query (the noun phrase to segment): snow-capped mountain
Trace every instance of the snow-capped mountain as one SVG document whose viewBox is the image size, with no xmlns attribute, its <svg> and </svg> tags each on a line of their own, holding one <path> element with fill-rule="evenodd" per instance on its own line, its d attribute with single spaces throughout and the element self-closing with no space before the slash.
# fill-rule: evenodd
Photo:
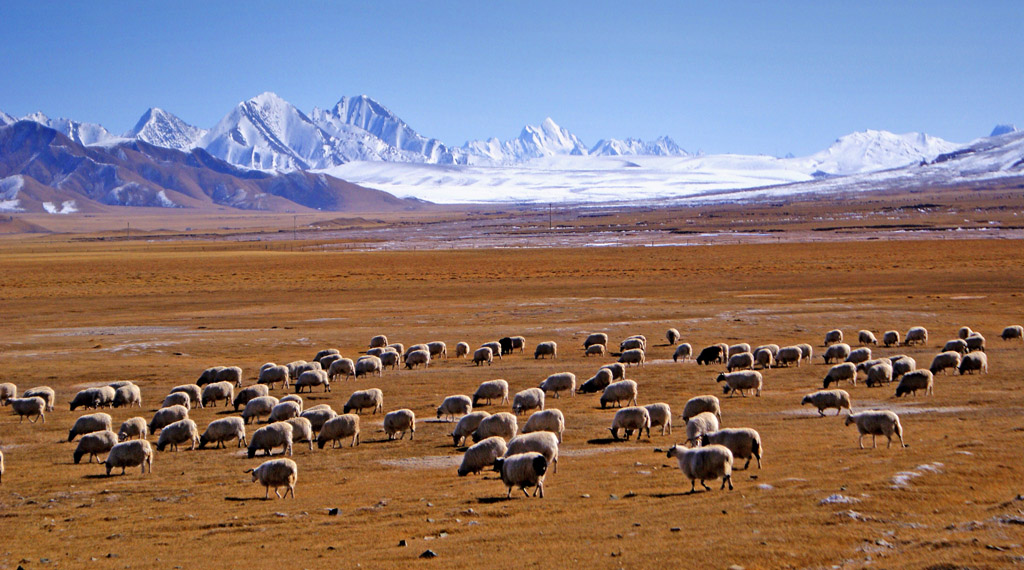
<svg viewBox="0 0 1024 570">
<path fill-rule="evenodd" d="M 809 157 L 818 174 L 839 175 L 847 175 L 889 169 L 932 160 L 939 155 L 956 149 L 959 145 L 922 133 L 895 134 L 887 131 L 867 130 L 850 134 L 838 139 L 827 149 Z"/>
<path fill-rule="evenodd" d="M 612 139 L 603 139 L 597 142 L 589 151 L 589 155 L 614 156 L 688 156 L 687 152 L 676 144 L 672 139 L 666 136 L 662 136 L 652 141 L 645 141 L 634 138 L 628 138 L 624 140 Z"/>
<path fill-rule="evenodd" d="M 1012 124 L 1000 124 L 995 126 L 989 136 L 992 137 L 998 136 L 1009 133 L 1017 132 L 1017 127 Z"/>
<path fill-rule="evenodd" d="M 32 121 L 61 132 L 73 141 L 86 146 L 93 145 L 103 145 L 117 143 L 122 138 L 114 135 L 100 125 L 92 123 L 80 122 L 65 118 L 51 119 L 41 112 L 37 112 L 26 116 L 21 119 Z"/>
<path fill-rule="evenodd" d="M 0 110 L 0 126 L 2 126 L 14 123 L 17 119 Z"/>
<path fill-rule="evenodd" d="M 583 156 L 588 154 L 588 148 L 573 133 L 557 125 L 549 116 L 539 126 L 529 125 L 525 126 L 517 138 L 501 142 L 494 138 L 483 141 L 469 141 L 461 148 L 468 156 L 468 162 L 474 164 L 510 165 L 537 158 L 562 155 Z"/>
<path fill-rule="evenodd" d="M 191 125 L 174 115 L 158 108 L 150 108 L 142 116 L 133 128 L 124 134 L 125 138 L 137 139 L 157 146 L 186 151 L 192 149 L 201 138 L 206 135 L 207 131 Z"/>
</svg>

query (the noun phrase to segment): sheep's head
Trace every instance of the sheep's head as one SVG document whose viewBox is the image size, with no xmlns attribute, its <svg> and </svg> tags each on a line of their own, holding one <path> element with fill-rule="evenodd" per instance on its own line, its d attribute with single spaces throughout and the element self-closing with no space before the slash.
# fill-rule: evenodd
<svg viewBox="0 0 1024 570">
<path fill-rule="evenodd" d="M 675 444 L 668 450 L 667 455 L 668 458 L 676 457 L 681 451 L 681 450 L 677 444 Z"/>
<path fill-rule="evenodd" d="M 811 401 L 811 397 L 808 395 L 809 396 L 804 396 L 801 402 L 801 405 L 812 403 Z"/>
<path fill-rule="evenodd" d="M 847 426 L 853 423 L 855 421 L 852 414 L 848 414 L 843 424 Z"/>
<path fill-rule="evenodd" d="M 720 373 L 716 379 L 716 382 L 721 382 L 725 381 L 726 377 L 725 373 Z"/>
</svg>

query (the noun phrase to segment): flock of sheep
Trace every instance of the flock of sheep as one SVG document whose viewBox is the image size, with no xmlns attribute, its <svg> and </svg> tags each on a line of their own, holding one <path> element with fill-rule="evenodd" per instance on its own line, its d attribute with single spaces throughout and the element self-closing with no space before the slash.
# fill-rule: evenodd
<svg viewBox="0 0 1024 570">
<path fill-rule="evenodd" d="M 320 387 L 327 393 L 336 379 L 380 375 L 387 368 L 429 366 L 434 358 L 447 358 L 447 343 L 434 342 L 406 347 L 381 335 L 372 338 L 367 353 L 353 362 L 335 349 L 322 350 L 310 361 L 262 365 L 255 385 L 244 387 L 241 367 L 219 366 L 203 370 L 196 383 L 173 387 L 149 422 L 140 416 L 127 419 L 115 433 L 111 416 L 101 411 L 80 416 L 73 422 L 67 441 L 79 440 L 72 457 L 77 465 L 84 456 L 96 462 L 103 453 L 107 476 L 116 468 L 140 467 L 143 474 L 151 470 L 154 453 L 149 437 L 157 435 L 156 451 L 177 450 L 179 445 L 224 447 L 229 443 L 247 447 L 248 458 L 280 448 L 290 457 L 294 443 L 340 446 L 359 444 L 361 412 L 382 413 L 386 439 L 415 437 L 416 415 L 405 408 L 384 413 L 383 392 L 377 387 L 353 392 L 339 414 L 327 404 L 305 407 L 300 392 Z M 618 406 L 609 428 L 613 439 L 629 438 L 660 427 L 662 435 L 672 434 L 672 409 L 664 402 L 638 406 L 638 382 L 625 378 L 628 367 L 646 363 L 647 338 L 638 334 L 620 341 L 617 362 L 602 366 L 578 387 L 575 373 L 554 373 L 535 386 L 510 395 L 506 380 L 485 380 L 472 395 L 448 395 L 436 409 L 436 416 L 455 423 L 451 435 L 456 448 L 472 440 L 457 471 L 462 476 L 494 468 L 511 496 L 514 487 L 541 497 L 548 469 L 555 473 L 567 418 L 560 410 L 545 407 L 546 397 L 600 392 L 600 407 Z M 828 386 L 845 381 L 855 386 L 861 373 L 869 387 L 897 382 L 895 395 L 933 393 L 934 375 L 951 369 L 962 374 L 988 371 L 984 336 L 963 326 L 925 370 L 906 354 L 874 359 L 871 347 L 880 345 L 873 333 L 861 329 L 856 337 L 862 348 L 852 349 L 838 329 L 825 334 L 824 362 L 832 365 L 823 381 L 823 389 L 804 396 L 802 403 L 816 407 L 821 416 L 826 409 L 848 410 L 845 425 L 856 424 L 862 449 L 864 436 L 887 436 L 890 446 L 895 435 L 904 446 L 899 416 L 888 410 L 853 411 L 849 392 Z M 695 491 L 696 481 L 720 480 L 732 490 L 731 472 L 736 459 L 755 460 L 760 469 L 763 451 L 760 434 L 753 428 L 721 428 L 722 408 L 718 397 L 704 394 L 687 400 L 681 415 L 686 431 L 686 443 L 668 449 Z M 814 350 L 808 343 L 784 347 L 772 344 L 755 347 L 745 344 L 713 344 L 702 349 L 695 358 L 697 365 L 721 364 L 727 369 L 716 377 L 726 395 L 762 395 L 764 370 L 810 363 Z M 0 401 L 23 420 L 45 422 L 45 414 L 54 410 L 56 391 L 45 386 L 25 390 L 19 398 L 15 384 L 0 383 Z M 69 408 L 142 407 L 142 390 L 132 382 L 122 381 L 78 391 Z M 246 471 L 269 491 L 294 495 L 299 465 L 283 456 Z M 471 356 L 478 367 L 516 351 L 525 352 L 526 338 L 517 335 L 481 345 Z M 217 406 L 222 402 L 241 414 L 211 421 L 202 433 L 188 414 L 195 407 Z M 609 335 L 594 332 L 582 343 L 585 356 L 608 354 Z M 676 328 L 665 333 L 677 361 L 694 359 L 692 345 L 681 342 Z M 929 331 L 916 326 L 903 335 L 902 345 L 925 344 Z M 535 346 L 534 358 L 557 358 L 557 343 L 548 340 Z M 1024 339 L 1024 328 L 1014 324 L 1001 333 L 1002 340 Z M 881 346 L 899 346 L 901 336 L 897 331 L 885 331 Z M 511 412 L 488 413 L 474 408 L 493 404 L 510 406 Z M 456 358 L 470 357 L 470 346 L 462 341 L 454 346 Z M 294 386 L 295 392 L 276 399 L 269 392 L 279 384 L 285 389 Z M 267 422 L 249 435 L 246 426 L 265 417 Z M 0 451 L 0 484 L 4 470 L 4 457 Z M 518 417 L 530 413 L 521 430 Z"/>
</svg>

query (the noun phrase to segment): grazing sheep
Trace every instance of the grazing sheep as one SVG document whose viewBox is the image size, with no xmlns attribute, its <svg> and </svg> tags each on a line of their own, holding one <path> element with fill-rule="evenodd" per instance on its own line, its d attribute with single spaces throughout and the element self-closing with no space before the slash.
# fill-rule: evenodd
<svg viewBox="0 0 1024 570">
<path fill-rule="evenodd" d="M 831 367 L 823 382 L 823 388 L 828 388 L 831 383 L 838 383 L 843 380 L 849 380 L 855 387 L 857 378 L 856 371 L 856 365 L 848 362 L 840 364 Z"/>
<path fill-rule="evenodd" d="M 243 372 L 241 368 L 237 366 L 230 366 L 225 367 L 216 374 L 215 379 L 218 382 L 228 382 L 237 387 L 242 387 Z"/>
<path fill-rule="evenodd" d="M 639 348 L 634 348 L 623 351 L 620 355 L 618 362 L 626 365 L 627 367 L 631 364 L 635 364 L 641 366 L 645 366 L 645 353 L 643 349 Z"/>
<path fill-rule="evenodd" d="M 511 498 L 512 488 L 518 486 L 528 498 L 530 496 L 526 488 L 536 486 L 533 496 L 539 495 L 543 499 L 543 483 L 548 464 L 546 459 L 542 454 L 535 452 L 527 452 L 501 458 L 495 460 L 494 469 L 500 473 L 502 481 L 508 489 L 507 498 Z"/>
<path fill-rule="evenodd" d="M 285 388 L 289 387 L 290 376 L 288 367 L 281 365 L 276 365 L 261 370 L 258 376 L 257 384 L 268 384 L 270 389 L 274 389 L 276 383 L 281 382 Z"/>
<path fill-rule="evenodd" d="M 173 392 L 175 393 L 168 394 L 163 401 L 160 407 L 164 408 L 176 405 L 180 405 L 187 408 L 191 408 L 192 400 L 189 394 L 184 392 Z"/>
<path fill-rule="evenodd" d="M 607 346 L 609 339 L 608 335 L 605 333 L 590 333 L 583 342 L 583 346 L 585 349 L 594 344 L 599 344 Z"/>
<path fill-rule="evenodd" d="M 326 422 L 338 415 L 334 410 L 328 406 L 324 408 L 312 408 L 304 410 L 300 416 L 310 421 L 313 431 L 318 433 Z"/>
<path fill-rule="evenodd" d="M 372 408 L 372 413 L 375 414 L 379 411 L 383 414 L 383 393 L 378 387 L 365 390 L 357 391 L 352 393 L 343 408 L 343 413 L 347 414 L 354 409 L 358 415 L 365 408 Z"/>
<path fill-rule="evenodd" d="M 976 332 L 971 334 L 965 341 L 969 352 L 980 351 L 985 353 L 986 339 L 979 333 Z"/>
<path fill-rule="evenodd" d="M 444 415 L 448 422 L 454 421 L 455 417 L 468 414 L 472 412 L 473 402 L 469 396 L 463 395 L 453 395 L 445 398 L 441 404 L 436 410 L 438 420 Z"/>
<path fill-rule="evenodd" d="M 415 432 L 415 415 L 413 411 L 408 409 L 399 409 L 386 414 L 383 421 L 384 430 L 387 436 L 388 440 L 392 440 L 400 431 L 402 433 L 398 439 L 404 439 L 405 431 L 410 431 L 410 441 L 413 440 Z"/>
<path fill-rule="evenodd" d="M 666 403 L 657 403 L 644 406 L 650 416 L 650 428 L 660 427 L 662 428 L 662 435 L 671 434 L 672 423 L 671 422 L 671 407 Z"/>
<path fill-rule="evenodd" d="M 405 358 L 405 368 L 410 370 L 419 365 L 423 365 L 425 369 L 428 368 L 431 360 L 431 356 L 428 350 L 417 350 L 409 353 Z"/>
<path fill-rule="evenodd" d="M 891 383 L 893 379 L 893 368 L 888 362 L 884 361 L 868 368 L 866 374 L 866 383 L 868 387 Z"/>
<path fill-rule="evenodd" d="M 753 354 L 754 364 L 761 367 L 761 369 L 770 369 L 775 363 L 775 359 L 771 351 L 766 348 L 760 348 Z"/>
<path fill-rule="evenodd" d="M 533 409 L 538 409 L 543 410 L 545 401 L 545 392 L 539 388 L 529 388 L 515 394 L 513 398 L 512 405 L 513 412 L 517 415 Z"/>
<path fill-rule="evenodd" d="M 46 405 L 46 411 L 51 412 L 54 410 L 55 398 L 55 391 L 48 386 L 40 386 L 27 390 L 22 394 L 21 398 L 39 397 L 43 399 Z"/>
<path fill-rule="evenodd" d="M 282 454 L 286 454 L 290 456 L 293 454 L 293 425 L 283 421 L 269 424 L 255 431 L 250 439 L 247 451 L 248 458 L 254 458 L 258 450 L 263 450 L 265 456 L 271 455 L 271 450 L 276 447 L 283 447 Z"/>
<path fill-rule="evenodd" d="M 974 352 L 964 356 L 958 369 L 959 373 L 963 375 L 967 372 L 973 373 L 974 371 L 978 371 L 983 374 L 987 373 L 987 358 L 986 353 L 980 352 Z"/>
<path fill-rule="evenodd" d="M 203 388 L 201 398 L 201 406 L 204 407 L 208 405 L 215 408 L 218 400 L 224 400 L 225 408 L 234 398 L 234 385 L 227 381 L 222 381 L 217 383 L 209 384 Z"/>
<path fill-rule="evenodd" d="M 904 355 L 898 355 L 895 357 L 891 357 L 890 359 L 893 369 L 893 379 L 897 378 L 910 371 L 916 369 L 916 361 L 911 357 Z"/>
<path fill-rule="evenodd" d="M 11 383 L 0 383 L 0 405 L 7 405 L 7 401 L 12 398 L 17 398 L 17 388 L 15 384 Z"/>
<path fill-rule="evenodd" d="M 293 443 L 307 442 L 311 451 L 313 448 L 313 431 L 311 422 L 307 419 L 302 417 L 294 417 L 284 421 L 292 426 L 293 432 Z"/>
<path fill-rule="evenodd" d="M 902 436 L 903 432 L 898 415 L 891 411 L 868 410 L 854 414 L 849 414 L 844 422 L 846 426 L 856 422 L 859 434 L 859 446 L 863 450 L 863 436 L 872 435 L 872 447 L 876 448 L 876 436 L 885 435 L 888 439 L 887 448 L 891 447 L 893 433 L 898 436 L 902 447 L 906 447 Z"/>
<path fill-rule="evenodd" d="M 268 385 L 258 384 L 241 389 L 232 401 L 236 413 L 238 410 L 239 406 L 244 405 L 249 401 L 255 398 L 269 395 Z"/>
<path fill-rule="evenodd" d="M 899 344 L 900 335 L 899 331 L 895 330 L 889 330 L 884 333 L 882 341 L 885 347 L 898 346 Z"/>
<path fill-rule="evenodd" d="M 215 366 L 206 369 L 202 372 L 196 382 L 197 385 L 202 386 L 217 381 L 217 374 L 226 367 L 220 366 Z"/>
<path fill-rule="evenodd" d="M 23 421 L 25 417 L 30 417 L 30 424 L 42 419 L 45 424 L 45 417 L 44 412 L 46 409 L 46 402 L 40 396 L 29 396 L 31 397 L 14 398 L 10 398 L 7 403 L 12 407 L 12 411 L 19 416 L 19 424 Z M 37 419 L 31 419 L 33 417 Z"/>
<path fill-rule="evenodd" d="M 113 407 L 117 408 L 122 407 L 131 407 L 135 406 L 142 407 L 141 392 L 140 388 L 134 384 L 129 384 L 116 388 L 113 403 Z"/>
<path fill-rule="evenodd" d="M 825 363 L 828 364 L 835 362 L 843 361 L 850 356 L 851 352 L 850 346 L 844 343 L 840 343 L 832 345 L 828 348 L 823 356 Z"/>
<path fill-rule="evenodd" d="M 119 441 L 125 441 L 136 438 L 142 439 L 146 439 L 149 435 L 148 425 L 144 418 L 140 417 L 133 417 L 123 422 L 120 427 L 118 433 Z"/>
<path fill-rule="evenodd" d="M 843 343 L 843 332 L 838 329 L 834 329 L 827 332 L 824 339 L 824 346 L 828 346 L 832 344 L 839 343 Z"/>
<path fill-rule="evenodd" d="M 686 403 L 681 418 L 685 424 L 689 419 L 703 412 L 713 413 L 720 422 L 722 417 L 720 403 L 719 399 L 715 396 L 711 395 L 704 395 L 690 398 Z"/>
<path fill-rule="evenodd" d="M 321 359 L 327 356 L 332 355 L 339 355 L 341 354 L 339 350 L 335 348 L 329 348 L 327 349 L 323 349 L 317 352 L 313 360 L 317 361 L 321 361 Z"/>
<path fill-rule="evenodd" d="M 589 357 L 593 355 L 596 356 L 604 356 L 606 353 L 606 349 L 605 345 L 595 344 L 590 346 L 585 349 L 585 356 Z"/>
<path fill-rule="evenodd" d="M 702 349 L 696 360 L 698 365 L 708 365 L 714 363 L 723 363 L 727 349 L 723 352 L 722 345 L 712 345 Z"/>
<path fill-rule="evenodd" d="M 118 436 L 113 431 L 103 430 L 104 431 L 93 432 L 85 435 L 80 439 L 77 447 L 73 455 L 73 460 L 75 464 L 79 464 L 82 457 L 87 454 L 90 456 L 89 463 L 95 462 L 99 463 L 98 454 L 109 452 L 112 447 L 118 443 Z"/>
<path fill-rule="evenodd" d="M 173 451 L 178 451 L 178 445 L 188 442 L 192 443 L 190 450 L 194 450 L 200 441 L 200 437 L 197 426 L 193 420 L 189 419 L 184 419 L 170 424 L 166 426 L 161 430 L 157 445 L 157 450 L 162 452 L 169 444 Z"/>
<path fill-rule="evenodd" d="M 858 340 L 861 345 L 866 345 L 871 344 L 877 346 L 878 342 L 875 336 L 871 331 L 867 330 L 860 330 L 858 333 Z"/>
<path fill-rule="evenodd" d="M 328 370 L 328 380 L 332 381 L 337 377 L 343 374 L 345 375 L 345 380 L 354 375 L 355 371 L 355 365 L 351 359 L 345 358 L 339 358 L 330 364 Z"/>
<path fill-rule="evenodd" d="M 727 448 L 732 452 L 733 458 L 747 459 L 743 469 L 748 469 L 751 459 L 756 457 L 758 469 L 762 469 L 761 460 L 763 449 L 760 435 L 756 430 L 749 428 L 736 428 L 732 429 L 723 429 L 710 433 L 705 433 L 701 438 L 701 446 L 706 447 L 712 445 L 721 445 Z"/>
<path fill-rule="evenodd" d="M 763 378 L 761 372 L 750 370 L 729 373 L 720 373 L 715 382 L 725 382 L 723 389 L 723 394 L 732 394 L 739 392 L 741 397 L 745 397 L 744 390 L 755 390 L 755 396 L 760 397 L 763 384 Z"/>
<path fill-rule="evenodd" d="M 748 343 L 739 343 L 734 345 L 730 345 L 728 349 L 728 357 L 743 353 L 752 353 L 751 345 Z"/>
<path fill-rule="evenodd" d="M 523 435 L 539 431 L 551 432 L 557 436 L 557 442 L 562 444 L 562 438 L 565 426 L 565 422 L 563 413 L 557 409 L 550 408 L 545 410 L 535 412 L 530 416 L 522 430 Z"/>
<path fill-rule="evenodd" d="M 631 407 L 625 407 L 617 411 L 613 418 L 612 424 L 609 429 L 612 435 L 614 440 L 619 441 L 618 430 L 623 428 L 626 440 L 630 438 L 635 429 L 637 432 L 637 442 L 646 428 L 648 439 L 650 438 L 650 428 L 651 420 L 649 412 L 645 407 L 633 406 Z"/>
<path fill-rule="evenodd" d="M 111 475 L 112 469 L 120 467 L 124 476 L 126 467 L 142 466 L 142 474 L 146 474 L 146 466 L 150 467 L 148 472 L 152 473 L 152 465 L 153 451 L 149 442 L 143 439 L 118 443 L 112 447 L 104 463 L 107 477 Z"/>
<path fill-rule="evenodd" d="M 269 423 L 281 422 L 294 417 L 298 417 L 301 413 L 301 409 L 300 405 L 293 401 L 283 401 L 273 406 L 267 421 Z"/>
<path fill-rule="evenodd" d="M 286 365 L 289 371 L 289 380 L 296 379 L 304 373 L 308 371 L 321 370 L 322 368 L 319 362 L 308 362 L 300 360 L 290 363 Z"/>
<path fill-rule="evenodd" d="M 481 347 L 491 348 L 493 355 L 499 359 L 502 359 L 502 348 L 500 342 L 492 341 L 493 342 L 482 343 Z"/>
<path fill-rule="evenodd" d="M 325 393 L 331 391 L 329 372 L 322 370 L 312 370 L 304 372 L 298 376 L 294 384 L 296 393 L 302 393 L 302 388 L 306 387 L 311 394 L 314 386 L 323 385 Z"/>
<path fill-rule="evenodd" d="M 242 417 L 246 424 L 250 423 L 250 419 L 254 419 L 258 424 L 260 416 L 269 416 L 272 412 L 274 408 L 280 402 L 277 398 L 270 396 L 261 396 L 248 401 L 242 413 Z"/>
<path fill-rule="evenodd" d="M 968 353 L 968 345 L 966 341 L 962 339 L 952 339 L 954 340 L 947 341 L 943 347 L 942 352 L 955 352 L 961 355 Z"/>
<path fill-rule="evenodd" d="M 612 374 L 612 380 L 617 380 L 624 379 L 625 377 L 626 366 L 624 364 L 616 362 L 611 364 L 605 365 L 600 368 L 604 369 L 608 369 Z"/>
<path fill-rule="evenodd" d="M 966 339 L 975 332 L 968 326 L 964 326 L 959 329 L 957 334 L 958 338 L 962 339 Z"/>
<path fill-rule="evenodd" d="M 474 352 L 473 359 L 473 363 L 478 366 L 485 362 L 489 365 L 491 365 L 493 360 L 493 350 L 489 347 L 481 347 Z"/>
<path fill-rule="evenodd" d="M 754 354 L 761 350 L 767 350 L 771 352 L 773 359 L 777 357 L 780 347 L 779 345 L 772 343 L 767 344 L 763 345 L 753 348 L 750 352 Z"/>
<path fill-rule="evenodd" d="M 639 338 L 628 338 L 620 342 L 620 351 L 637 350 L 645 350 L 646 346 L 645 342 Z"/>
<path fill-rule="evenodd" d="M 493 399 L 500 399 L 500 404 L 504 404 L 509 403 L 509 389 L 507 381 L 500 379 L 482 382 L 474 393 L 472 399 L 472 406 L 475 408 L 480 400 L 486 400 L 486 405 L 491 405 Z"/>
<path fill-rule="evenodd" d="M 512 341 L 512 337 L 502 337 L 499 341 L 500 349 L 500 353 L 503 355 L 507 354 L 511 354 L 513 350 Z"/>
<path fill-rule="evenodd" d="M 611 383 L 613 379 L 613 374 L 611 370 L 607 368 L 600 368 L 595 375 L 583 383 L 578 390 L 579 393 L 594 393 L 601 391 Z"/>
<path fill-rule="evenodd" d="M 706 433 L 717 431 L 720 425 L 717 417 L 712 412 L 702 412 L 688 419 L 686 426 L 687 440 L 691 445 L 698 445 L 700 437 Z"/>
<path fill-rule="evenodd" d="M 946 351 L 938 354 L 934 357 L 929 370 L 933 375 L 948 369 L 953 369 L 954 373 L 960 366 L 962 358 L 960 352 L 950 351 Z"/>
<path fill-rule="evenodd" d="M 80 416 L 75 422 L 69 432 L 67 441 L 71 442 L 76 436 L 99 431 L 111 430 L 112 424 L 112 419 L 110 415 L 105 413 L 96 413 L 94 414 Z"/>
<path fill-rule="evenodd" d="M 890 360 L 883 358 L 879 359 L 874 359 L 856 363 L 855 368 L 858 373 L 863 372 L 867 374 L 869 369 L 877 365 L 882 363 L 891 364 Z"/>
<path fill-rule="evenodd" d="M 905 337 L 904 344 L 908 346 L 912 345 L 914 343 L 918 343 L 922 345 L 926 344 L 928 339 L 928 331 L 923 327 L 914 327 L 909 329 Z"/>
<path fill-rule="evenodd" d="M 621 406 L 624 401 L 627 405 L 631 402 L 634 406 L 638 405 L 637 399 L 638 391 L 637 383 L 632 380 L 621 380 L 621 381 L 610 384 L 603 390 L 600 400 L 601 409 L 603 409 L 610 404 Z"/>
<path fill-rule="evenodd" d="M 226 448 L 225 441 L 237 440 L 237 448 L 246 445 L 246 430 L 244 421 L 239 417 L 229 417 L 211 421 L 204 432 L 200 437 L 199 449 L 204 449 L 207 444 L 211 443 L 215 443 L 217 448 Z"/>
<path fill-rule="evenodd" d="M 455 352 L 456 358 L 464 358 L 469 353 L 470 347 L 468 343 L 464 342 L 458 342 L 455 347 Z"/>
<path fill-rule="evenodd" d="M 803 343 L 796 345 L 801 350 L 802 356 L 801 360 L 805 360 L 811 362 L 813 358 L 813 348 L 810 344 Z"/>
<path fill-rule="evenodd" d="M 666 332 L 666 339 L 669 346 L 675 345 L 677 341 L 681 338 L 681 336 L 678 330 L 674 328 L 669 328 Z"/>
<path fill-rule="evenodd" d="M 559 442 L 556 435 L 548 431 L 539 431 L 532 433 L 524 433 L 513 438 L 508 442 L 505 457 L 522 453 L 533 452 L 539 453 L 544 456 L 549 465 L 553 465 L 553 471 L 557 474 L 557 469 L 559 450 Z"/>
<path fill-rule="evenodd" d="M 1004 328 L 1000 336 L 1005 341 L 1016 339 L 1024 339 L 1024 326 L 1018 325 L 1012 325 Z"/>
<path fill-rule="evenodd" d="M 788 367 L 791 363 L 795 363 L 798 368 L 803 360 L 803 355 L 799 346 L 789 346 L 780 348 L 774 363 L 777 366 L 783 366 Z"/>
<path fill-rule="evenodd" d="M 481 420 L 471 436 L 474 442 L 478 442 L 489 437 L 495 436 L 499 436 L 507 440 L 513 438 L 518 431 L 518 423 L 515 415 L 507 412 L 501 412 L 488 416 Z"/>
<path fill-rule="evenodd" d="M 269 489 L 273 487 L 278 498 L 286 498 L 290 492 L 295 499 L 295 486 L 297 482 L 297 464 L 292 460 L 285 457 L 273 460 L 269 460 L 254 469 L 244 471 L 247 473 L 252 472 L 252 482 L 259 481 L 266 489 L 265 500 L 269 500 Z M 279 487 L 285 487 L 286 491 L 283 497 L 279 492 Z"/>
<path fill-rule="evenodd" d="M 559 392 L 564 391 L 568 391 L 572 397 L 575 395 L 576 383 L 576 375 L 570 372 L 563 372 L 550 375 L 545 380 L 540 383 L 539 387 L 543 392 L 553 391 L 556 399 L 560 398 Z"/>
<path fill-rule="evenodd" d="M 78 407 L 91 408 L 108 407 L 112 406 L 115 394 L 115 390 L 107 385 L 102 387 L 88 388 L 77 393 L 70 403 L 70 410 L 73 411 Z"/>
<path fill-rule="evenodd" d="M 195 384 L 178 385 L 170 390 L 169 394 L 181 393 L 188 394 L 190 406 L 202 408 L 201 400 L 202 388 Z M 167 404 L 166 404 L 160 407 L 167 407 Z"/>
<path fill-rule="evenodd" d="M 692 357 L 692 353 L 693 351 L 692 346 L 688 343 L 682 343 L 677 346 L 673 354 L 673 362 L 678 362 L 681 358 L 684 362 Z"/>
<path fill-rule="evenodd" d="M 368 348 L 372 348 L 385 347 L 389 344 L 386 335 L 377 335 L 371 338 Z"/>
<path fill-rule="evenodd" d="M 426 344 L 420 343 L 422 344 L 416 344 L 412 345 L 402 352 L 403 359 L 413 352 L 419 350 L 429 351 L 429 350 Z"/>
<path fill-rule="evenodd" d="M 518 349 L 522 353 L 525 351 L 526 341 L 525 337 L 521 336 L 512 336 L 511 338 L 513 350 Z"/>
<path fill-rule="evenodd" d="M 492 436 L 484 439 L 469 447 L 464 454 L 458 472 L 460 477 L 481 472 L 486 467 L 491 467 L 496 460 L 504 456 L 507 450 L 507 446 L 505 441 L 502 437 L 496 436 Z"/>
<path fill-rule="evenodd" d="M 896 397 L 898 398 L 905 394 L 912 394 L 916 396 L 917 390 L 924 390 L 926 395 L 933 394 L 933 390 L 934 376 L 931 371 L 922 369 L 911 371 L 903 375 L 896 389 Z"/>
<path fill-rule="evenodd" d="M 843 390 L 834 389 L 832 390 L 820 390 L 804 396 L 800 405 L 811 404 L 817 408 L 820 416 L 824 416 L 824 410 L 831 408 L 837 409 L 837 417 L 844 408 L 852 413 L 851 400 L 849 393 Z"/>
<path fill-rule="evenodd" d="M 401 357 L 399 353 L 392 351 L 386 351 L 379 356 L 383 369 L 390 368 L 397 370 L 399 365 L 401 362 Z"/>
<path fill-rule="evenodd" d="M 350 448 L 359 444 L 360 422 L 358 415 L 345 413 L 337 416 L 324 423 L 317 438 L 317 447 L 322 450 L 324 446 L 329 440 L 332 444 L 332 448 L 336 448 L 343 445 L 340 441 L 342 438 L 351 437 Z"/>
<path fill-rule="evenodd" d="M 279 399 L 279 403 L 289 402 L 293 402 L 297 404 L 301 413 L 303 406 L 303 401 L 300 395 L 294 394 L 288 394 Z"/>
<path fill-rule="evenodd" d="M 361 376 L 373 375 L 375 372 L 378 377 L 382 376 L 383 365 L 382 360 L 378 357 L 370 355 L 366 355 L 359 358 L 355 364 L 354 376 L 358 379 Z"/>
<path fill-rule="evenodd" d="M 852 363 L 856 364 L 870 360 L 872 355 L 872 352 L 870 348 L 864 347 L 865 348 L 860 348 L 851 351 L 849 355 L 845 358 L 844 362 Z"/>
<path fill-rule="evenodd" d="M 537 359 L 543 357 L 550 356 L 553 358 L 557 358 L 557 343 L 553 341 L 547 341 L 539 343 L 536 347 L 534 358 Z"/>
<path fill-rule="evenodd" d="M 324 356 L 317 360 L 320 364 L 322 369 L 329 372 L 330 365 L 344 357 L 339 354 L 330 354 L 325 356 Z"/>
<path fill-rule="evenodd" d="M 689 449 L 674 444 L 667 452 L 667 458 L 676 457 L 681 471 L 691 482 L 691 494 L 695 492 L 695 484 L 698 479 L 706 490 L 712 490 L 706 485 L 705 480 L 723 478 L 721 490 L 728 484 L 730 491 L 734 488 L 731 479 L 733 460 L 732 452 L 724 446 L 718 445 Z"/>
<path fill-rule="evenodd" d="M 754 364 L 754 357 L 752 353 L 748 352 L 741 352 L 730 356 L 727 365 L 727 371 L 731 372 L 734 370 L 747 370 L 752 368 Z"/>
<path fill-rule="evenodd" d="M 488 411 L 475 411 L 463 416 L 456 425 L 451 434 L 453 441 L 453 445 L 457 447 L 461 445 L 467 437 L 470 437 L 473 432 L 478 428 L 480 422 L 491 415 Z"/>
</svg>

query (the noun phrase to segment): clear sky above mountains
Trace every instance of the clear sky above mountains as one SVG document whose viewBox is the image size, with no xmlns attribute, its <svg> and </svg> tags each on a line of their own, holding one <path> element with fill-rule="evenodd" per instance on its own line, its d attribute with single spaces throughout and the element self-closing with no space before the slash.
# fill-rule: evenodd
<svg viewBox="0 0 1024 570">
<path fill-rule="evenodd" d="M 524 124 L 538 124 L 548 115 L 592 146 L 600 138 L 670 136 L 689 151 L 804 155 L 824 148 L 839 136 L 857 130 L 923 131 L 959 143 L 984 135 L 998 122 L 1024 123 L 1024 2 L 641 2 L 302 2 L 4 2 L 4 33 L 0 43 L 0 109 L 17 117 L 35 111 L 101 124 L 117 134 L 130 128 L 149 106 L 161 107 L 200 127 L 209 128 L 239 102 L 265 91 L 274 91 L 303 110 L 331 106 L 343 95 L 366 94 L 383 103 L 420 133 L 457 146 L 471 139 L 516 137 Z"/>
</svg>

